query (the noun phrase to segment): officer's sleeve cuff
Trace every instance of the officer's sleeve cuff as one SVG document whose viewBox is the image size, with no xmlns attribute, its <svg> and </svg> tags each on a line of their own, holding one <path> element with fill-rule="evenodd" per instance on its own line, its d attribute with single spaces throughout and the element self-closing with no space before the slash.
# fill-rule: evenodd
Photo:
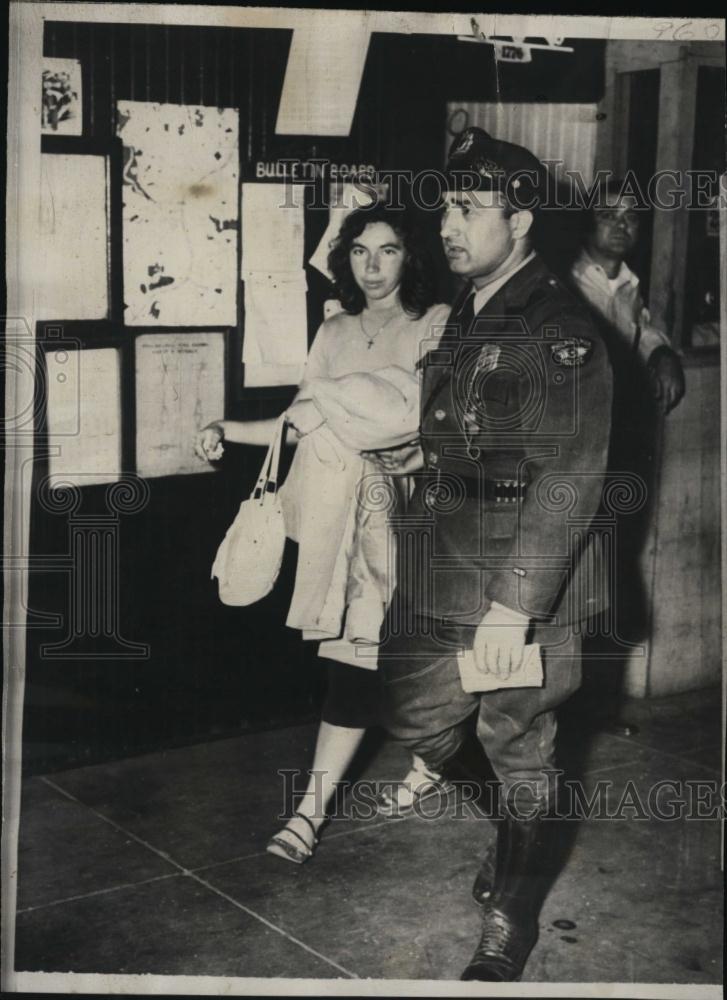
<svg viewBox="0 0 727 1000">
<path fill-rule="evenodd" d="M 672 348 L 662 344 L 659 344 L 649 355 L 647 364 L 649 368 L 653 369 L 657 367 L 659 362 L 662 357 L 667 356 L 671 357 L 680 364 L 681 363 L 677 354 Z"/>
</svg>

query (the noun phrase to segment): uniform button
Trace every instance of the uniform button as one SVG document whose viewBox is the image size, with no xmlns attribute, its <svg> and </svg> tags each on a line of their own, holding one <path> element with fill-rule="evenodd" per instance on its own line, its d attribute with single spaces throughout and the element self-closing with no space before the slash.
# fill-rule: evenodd
<svg viewBox="0 0 727 1000">
<path fill-rule="evenodd" d="M 436 419 L 441 421 L 442 420 L 446 417 L 446 411 L 442 409 L 437 409 L 434 415 Z"/>
<path fill-rule="evenodd" d="M 439 459 L 438 453 L 434 452 L 430 452 L 428 458 L 429 462 L 432 464 L 437 464 Z"/>
</svg>

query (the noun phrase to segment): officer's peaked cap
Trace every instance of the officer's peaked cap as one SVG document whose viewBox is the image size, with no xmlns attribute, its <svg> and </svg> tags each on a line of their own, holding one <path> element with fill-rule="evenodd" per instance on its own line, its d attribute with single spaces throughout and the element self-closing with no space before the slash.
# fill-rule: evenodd
<svg viewBox="0 0 727 1000">
<path fill-rule="evenodd" d="M 446 174 L 448 185 L 455 190 L 501 190 L 505 195 L 513 208 L 537 208 L 545 196 L 547 185 L 547 171 L 544 165 L 533 153 L 521 146 L 495 138 L 481 128 L 473 126 L 465 129 L 455 137 L 449 150 Z"/>
</svg>

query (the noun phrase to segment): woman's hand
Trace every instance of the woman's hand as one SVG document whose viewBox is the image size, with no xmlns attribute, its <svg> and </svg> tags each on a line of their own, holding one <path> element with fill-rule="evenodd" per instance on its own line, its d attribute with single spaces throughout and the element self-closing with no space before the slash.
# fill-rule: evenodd
<svg viewBox="0 0 727 1000">
<path fill-rule="evenodd" d="M 224 429 L 217 423 L 211 423 L 197 433 L 194 444 L 194 449 L 195 453 L 200 459 L 208 461 L 217 461 L 222 457 L 224 450 L 222 443 L 224 436 Z"/>
<path fill-rule="evenodd" d="M 286 418 L 288 422 L 301 437 L 306 435 L 324 423 L 324 419 L 320 412 L 311 399 L 295 400 L 286 412 Z"/>
<path fill-rule="evenodd" d="M 392 475 L 405 475 L 423 468 L 424 464 L 423 454 L 418 440 L 416 440 L 397 448 L 373 452 L 363 452 L 364 456 L 375 464 L 385 472 Z"/>
</svg>

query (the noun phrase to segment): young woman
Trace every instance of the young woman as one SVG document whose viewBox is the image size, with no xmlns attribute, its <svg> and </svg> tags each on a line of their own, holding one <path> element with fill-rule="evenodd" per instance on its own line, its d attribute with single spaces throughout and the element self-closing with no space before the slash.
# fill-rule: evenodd
<svg viewBox="0 0 727 1000">
<path fill-rule="evenodd" d="M 281 495 L 288 533 L 299 545 L 296 583 L 287 624 L 302 630 L 304 639 L 320 638 L 319 655 L 328 660 L 327 690 L 309 784 L 291 820 L 268 844 L 267 850 L 299 865 L 313 855 L 329 803 L 362 740 L 366 728 L 377 721 L 376 645 L 380 626 L 393 586 L 386 504 L 380 504 L 383 472 L 365 453 L 407 446 L 419 433 L 419 377 L 415 367 L 422 353 L 434 346 L 450 311 L 446 305 L 433 305 L 430 265 L 409 213 L 378 206 L 355 210 L 346 218 L 328 259 L 342 311 L 323 323 L 314 339 L 299 392 L 287 412 L 287 441 L 299 446 Z M 200 431 L 195 448 L 200 458 L 219 459 L 223 443 L 268 444 L 275 419 L 247 422 L 219 420 Z M 440 779 L 417 759 L 395 795 L 380 802 L 381 812 L 406 810 L 424 791 L 439 788 Z"/>
</svg>

